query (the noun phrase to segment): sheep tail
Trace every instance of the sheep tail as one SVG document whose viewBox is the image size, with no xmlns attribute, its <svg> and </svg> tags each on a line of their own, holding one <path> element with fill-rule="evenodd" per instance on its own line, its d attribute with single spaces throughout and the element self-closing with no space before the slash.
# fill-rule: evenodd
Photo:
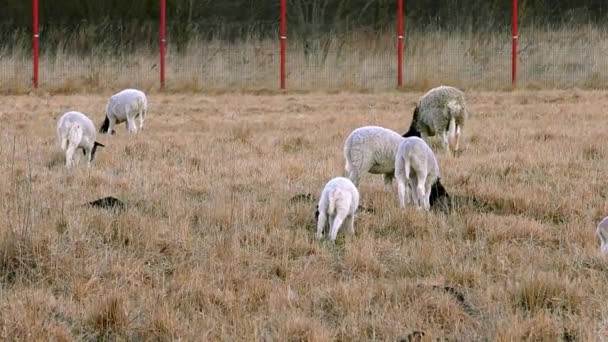
<svg viewBox="0 0 608 342">
<path fill-rule="evenodd" d="M 336 213 L 336 206 L 337 202 L 341 200 L 343 197 L 342 191 L 339 189 L 337 189 L 329 193 L 328 214 L 332 215 Z"/>
<path fill-rule="evenodd" d="M 108 131 L 109 127 L 109 119 L 106 115 L 104 120 L 99 130 L 100 133 L 106 133 Z"/>
<path fill-rule="evenodd" d="M 83 136 L 83 130 L 80 124 L 76 123 L 74 123 L 69 127 L 68 134 L 68 138 L 69 144 L 74 145 L 78 145 L 80 142 Z"/>
</svg>

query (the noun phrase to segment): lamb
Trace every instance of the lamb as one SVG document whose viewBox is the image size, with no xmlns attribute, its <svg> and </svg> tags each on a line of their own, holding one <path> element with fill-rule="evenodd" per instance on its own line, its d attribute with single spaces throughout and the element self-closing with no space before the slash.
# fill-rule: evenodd
<svg viewBox="0 0 608 342">
<path fill-rule="evenodd" d="M 334 242 L 339 230 L 344 223 L 346 231 L 349 235 L 354 235 L 354 220 L 359 201 L 359 193 L 356 187 L 348 178 L 342 177 L 335 177 L 328 182 L 321 193 L 320 199 L 317 210 L 317 214 L 318 218 L 317 223 L 316 239 L 320 240 L 329 215 L 329 239 Z"/>
<path fill-rule="evenodd" d="M 394 177 L 395 157 L 400 144 L 404 139 L 401 135 L 391 130 L 377 126 L 365 126 L 353 130 L 346 140 L 344 146 L 345 168 L 345 172 L 356 187 L 363 172 L 367 172 L 374 174 L 384 174 L 385 189 L 390 188 Z"/>
<path fill-rule="evenodd" d="M 463 92 L 456 88 L 448 86 L 440 86 L 430 90 L 418 100 L 413 115 L 412 122 L 408 131 L 403 137 L 417 136 L 422 138 L 427 142 L 429 136 L 442 135 L 442 145 L 448 152 L 451 150 L 455 153 L 459 151 L 460 139 L 464 126 L 465 121 L 469 115 L 467 110 Z"/>
<path fill-rule="evenodd" d="M 398 186 L 398 195 L 401 209 L 412 201 L 415 207 L 430 210 L 431 204 L 431 195 L 434 186 L 437 190 L 436 192 L 448 194 L 441 183 L 438 163 L 433 152 L 426 142 L 422 139 L 417 137 L 411 137 L 402 141 L 398 149 L 395 160 L 395 176 Z"/>
<path fill-rule="evenodd" d="M 608 256 L 608 216 L 607 216 L 599 223 L 596 229 L 596 233 L 600 240 L 601 244 L 600 250 L 602 254 Z"/>
<path fill-rule="evenodd" d="M 134 120 L 139 117 L 139 129 L 143 130 L 145 117 L 147 112 L 147 100 L 146 95 L 142 91 L 135 89 L 126 89 L 111 96 L 107 104 L 106 109 L 105 118 L 100 128 L 99 133 L 105 133 L 108 135 L 115 134 L 114 125 L 119 124 L 126 121 L 126 126 L 129 133 L 137 133 L 137 127 Z"/>
<path fill-rule="evenodd" d="M 74 153 L 78 148 L 82 149 L 83 153 L 88 159 L 88 166 L 90 167 L 96 153 L 97 147 L 106 147 L 96 141 L 96 130 L 92 121 L 85 115 L 76 111 L 70 111 L 63 114 L 60 118 L 57 125 L 57 136 L 62 150 L 65 151 L 66 161 L 66 167 L 71 167 L 74 161 Z M 76 163 L 78 160 L 78 156 L 76 156 Z"/>
</svg>

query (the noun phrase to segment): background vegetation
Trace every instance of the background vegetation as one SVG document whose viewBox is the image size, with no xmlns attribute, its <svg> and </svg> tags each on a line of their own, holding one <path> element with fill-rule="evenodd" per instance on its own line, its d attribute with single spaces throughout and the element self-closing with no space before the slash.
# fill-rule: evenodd
<svg viewBox="0 0 608 342">
<path fill-rule="evenodd" d="M 116 42 L 115 47 L 123 52 L 140 46 L 153 47 L 157 41 L 159 0 L 124 1 L 116 0 L 91 1 L 65 0 L 65 1 L 41 1 L 41 22 L 44 38 L 40 42 L 48 49 L 67 39 L 78 41 L 80 50 L 91 52 L 91 47 L 107 41 Z M 231 38 L 246 37 L 252 32 L 262 35 L 276 35 L 279 11 L 279 0 L 238 0 L 234 1 L 188 0 L 168 0 L 167 5 L 168 29 L 169 39 L 180 47 L 188 42 L 192 35 L 209 39 L 218 35 Z M 288 6 L 288 29 L 291 35 L 309 38 L 322 33 L 336 33 L 341 31 L 394 29 L 395 21 L 396 0 L 290 0 Z M 406 29 L 411 30 L 427 30 L 431 28 L 483 31 L 501 29 L 510 24 L 511 2 L 502 0 L 405 0 Z M 608 5 L 602 0 L 521 0 L 519 15 L 521 25 L 554 25 L 592 23 L 601 23 L 607 19 Z M 0 30 L 6 39 L 31 31 L 31 1 L 15 0 L 6 0 L 0 15 Z M 85 34 L 87 39 L 78 39 Z"/>
</svg>

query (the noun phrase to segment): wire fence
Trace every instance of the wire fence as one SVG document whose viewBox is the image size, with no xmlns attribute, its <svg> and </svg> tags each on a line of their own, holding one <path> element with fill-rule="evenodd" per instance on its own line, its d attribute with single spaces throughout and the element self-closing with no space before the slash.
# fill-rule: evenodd
<svg viewBox="0 0 608 342">
<path fill-rule="evenodd" d="M 286 76 L 287 90 L 379 90 L 394 89 L 397 84 L 397 41 L 395 33 L 386 31 L 357 30 L 352 32 L 324 33 L 309 36 L 297 35 L 287 36 Z M 166 86 L 170 89 L 219 90 L 258 90 L 279 88 L 280 51 L 278 34 L 262 35 L 244 30 L 241 36 L 227 38 L 209 33 L 210 28 L 198 28 L 203 34 L 196 35 L 179 46 L 168 36 L 166 60 Z M 439 84 L 448 84 L 465 88 L 502 89 L 511 87 L 511 37 L 508 29 L 491 33 L 434 31 L 407 32 L 405 36 L 403 84 L 405 88 L 422 89 Z M 544 87 L 606 87 L 608 81 L 608 29 L 596 25 L 555 29 L 521 28 L 519 36 L 518 71 L 518 85 Z M 54 90 L 81 88 L 106 88 L 139 87 L 144 89 L 157 88 L 159 84 L 159 58 L 154 46 L 147 46 L 135 51 L 107 51 L 102 47 L 93 48 L 87 53 L 72 54 L 69 41 L 50 52 L 42 50 L 40 57 L 40 88 Z M 31 53 L 26 49 L 0 47 L 0 90 L 5 92 L 31 88 L 32 68 Z M 272 23 L 263 28 L 264 32 L 278 32 L 278 25 Z M 44 42 L 44 31 L 39 38 Z"/>
</svg>

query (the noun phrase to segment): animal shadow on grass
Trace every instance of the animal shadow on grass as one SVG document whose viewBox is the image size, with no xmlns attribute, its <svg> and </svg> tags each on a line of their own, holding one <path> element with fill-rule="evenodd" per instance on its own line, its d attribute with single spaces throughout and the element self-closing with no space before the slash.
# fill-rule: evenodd
<svg viewBox="0 0 608 342">
<path fill-rule="evenodd" d="M 112 196 L 108 196 L 86 203 L 85 206 L 110 210 L 113 210 L 119 212 L 125 211 L 127 208 L 126 204 L 122 201 Z"/>
<path fill-rule="evenodd" d="M 568 214 L 551 208 L 531 208 L 521 201 L 504 198 L 485 197 L 481 197 L 469 195 L 456 195 L 451 197 L 443 209 L 447 213 L 454 211 L 458 212 L 464 209 L 475 211 L 481 213 L 490 213 L 503 216 L 514 215 L 524 215 L 538 220 L 555 224 L 559 224 L 568 220 Z"/>
</svg>

